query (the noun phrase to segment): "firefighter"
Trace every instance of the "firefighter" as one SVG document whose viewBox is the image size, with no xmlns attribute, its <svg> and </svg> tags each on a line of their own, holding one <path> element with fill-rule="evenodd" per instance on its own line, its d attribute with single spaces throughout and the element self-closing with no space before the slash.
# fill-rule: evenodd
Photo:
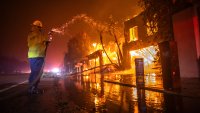
<svg viewBox="0 0 200 113">
<path fill-rule="evenodd" d="M 46 53 L 46 51 L 47 45 L 49 41 L 48 42 L 48 37 L 45 37 L 43 33 L 43 26 L 41 21 L 37 20 L 31 24 L 31 30 L 29 34 L 28 35 L 27 41 L 28 43 L 28 58 L 30 66 L 31 72 L 29 76 L 29 86 L 28 93 L 33 94 L 37 94 L 42 93 L 42 91 L 38 89 L 38 83 L 39 85 L 41 75 L 43 70 L 45 57 Z"/>
</svg>

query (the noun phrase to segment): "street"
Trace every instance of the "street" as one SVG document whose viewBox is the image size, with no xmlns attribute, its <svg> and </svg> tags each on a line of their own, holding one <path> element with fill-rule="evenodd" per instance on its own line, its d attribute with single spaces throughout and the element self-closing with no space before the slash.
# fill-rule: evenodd
<svg viewBox="0 0 200 113">
<path fill-rule="evenodd" d="M 1 113 L 131 113 L 140 113 L 138 112 L 146 113 L 144 112 L 151 113 L 192 113 L 199 112 L 200 108 L 199 109 L 200 101 L 200 97 L 187 97 L 170 94 L 155 92 L 148 90 L 138 89 L 134 87 L 125 86 L 106 82 L 103 82 L 99 79 L 100 75 L 95 75 L 86 76 L 82 76 L 78 75 L 74 76 L 68 76 L 57 78 L 42 78 L 40 85 L 40 88 L 44 90 L 44 94 L 33 95 L 29 95 L 27 92 L 28 85 L 27 82 L 22 82 L 28 79 L 28 75 L 1 75 L 0 92 L 0 109 Z"/>
</svg>

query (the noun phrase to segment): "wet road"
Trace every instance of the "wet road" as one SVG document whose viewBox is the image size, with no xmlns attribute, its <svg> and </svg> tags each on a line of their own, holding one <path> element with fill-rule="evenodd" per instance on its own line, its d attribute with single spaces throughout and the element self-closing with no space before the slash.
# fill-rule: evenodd
<svg viewBox="0 0 200 113">
<path fill-rule="evenodd" d="M 27 94 L 27 83 L 24 83 L 5 91 L 0 93 L 0 109 L 1 113 L 139 113 L 139 112 L 143 113 L 147 112 L 148 113 L 198 113 L 200 110 L 200 97 L 187 97 L 162 93 L 139 89 L 135 87 L 131 87 L 110 83 L 102 81 L 102 75 L 91 75 L 89 76 L 77 76 L 57 78 L 43 78 L 40 84 L 40 88 L 44 89 L 44 94 L 31 96 Z M 0 83 L 0 90 L 4 89 L 13 85 L 13 84 L 17 84 L 27 79 L 27 76 L 17 76 L 18 80 L 17 81 L 16 76 L 2 77 L 6 80 Z M 110 80 L 131 84 L 135 84 L 134 78 L 128 75 L 124 77 L 117 75 L 104 76 L 104 80 Z M 147 85 L 157 86 L 152 83 Z M 160 84 L 156 87 L 161 88 Z"/>
<path fill-rule="evenodd" d="M 199 113 L 200 109 L 199 104 L 200 106 L 200 97 L 194 96 L 183 96 L 175 95 L 171 93 L 161 93 L 154 91 L 139 89 L 132 87 L 135 83 L 135 78 L 131 75 L 104 75 L 104 80 L 111 81 L 111 82 L 101 82 L 101 75 L 91 75 L 87 76 L 76 76 L 72 79 L 68 79 L 64 82 L 72 85 L 65 85 L 67 89 L 79 89 L 77 93 L 76 91 L 71 92 L 70 97 L 76 104 L 87 108 L 87 111 L 91 111 L 92 107 L 95 112 L 122 113 L 139 113 L 137 112 L 144 113 L 146 112 L 149 113 Z M 146 86 L 155 87 L 159 90 L 163 88 L 159 78 L 154 78 L 145 85 Z M 128 84 L 132 84 L 131 87 L 118 84 L 113 84 L 112 82 L 116 83 L 115 82 Z M 78 94 L 81 99 L 75 100 L 78 98 L 74 97 Z M 74 82 L 75 80 L 75 87 L 73 87 Z M 145 80 L 150 80 L 149 78 Z"/>
</svg>

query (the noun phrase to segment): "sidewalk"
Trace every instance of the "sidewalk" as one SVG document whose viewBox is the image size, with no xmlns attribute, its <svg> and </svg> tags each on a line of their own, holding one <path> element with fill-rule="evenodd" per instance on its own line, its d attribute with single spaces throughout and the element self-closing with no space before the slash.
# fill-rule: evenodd
<svg viewBox="0 0 200 113">
<path fill-rule="evenodd" d="M 196 78 L 182 78 L 181 81 L 181 85 L 182 89 L 181 87 L 181 93 L 184 95 L 195 96 L 200 98 L 200 79 Z"/>
<path fill-rule="evenodd" d="M 181 96 L 185 97 L 194 98 L 200 98 L 200 79 L 196 78 L 182 78 L 181 81 L 181 91 L 177 91 L 165 90 L 159 87 L 146 86 L 142 87 L 142 89 L 148 90 L 156 92 L 164 93 L 168 94 Z M 132 84 L 126 83 L 118 82 L 107 80 L 104 81 L 104 82 L 116 84 L 130 87 L 137 87 L 136 84 Z"/>
</svg>

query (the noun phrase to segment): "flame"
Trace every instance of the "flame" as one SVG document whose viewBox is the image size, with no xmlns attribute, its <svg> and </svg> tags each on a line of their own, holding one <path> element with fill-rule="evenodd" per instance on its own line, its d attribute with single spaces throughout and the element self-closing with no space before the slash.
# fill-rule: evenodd
<svg viewBox="0 0 200 113">
<path fill-rule="evenodd" d="M 69 28 L 69 26 L 73 24 L 77 21 L 80 20 L 84 22 L 93 28 L 101 32 L 105 32 L 110 33 L 111 28 L 112 29 L 114 33 L 120 36 L 122 36 L 123 33 L 120 31 L 121 29 L 116 27 L 116 22 L 113 26 L 107 23 L 103 22 L 99 22 L 90 17 L 85 14 L 80 14 L 75 16 L 70 20 L 61 26 L 56 28 L 52 28 L 51 31 L 55 33 L 62 34 L 64 34 L 67 28 Z M 118 59 L 116 51 L 118 51 L 116 44 L 112 42 L 111 44 L 111 41 L 107 47 L 106 47 L 103 45 L 108 55 L 103 55 L 103 60 L 104 64 L 108 64 L 111 63 L 107 56 L 109 56 L 113 63 L 118 63 Z M 91 54 L 98 50 L 103 50 L 102 45 L 102 44 L 94 42 L 89 45 L 90 47 L 89 54 Z M 93 59 L 89 61 L 89 65 L 91 66 L 85 66 L 85 68 L 84 70 L 92 67 L 99 66 L 99 62 L 95 62 L 97 61 L 97 59 Z M 119 37 L 119 40 L 117 41 L 122 42 L 124 39 L 121 37 Z M 103 54 L 105 54 L 104 52 Z M 113 46 L 114 45 L 116 46 Z"/>
<path fill-rule="evenodd" d="M 114 48 L 111 42 L 106 48 L 105 46 L 106 51 L 108 55 L 114 63 L 117 63 L 117 55 L 116 50 L 117 52 L 117 47 L 114 46 Z M 97 42 L 91 44 L 90 54 L 91 53 L 92 53 L 98 50 L 103 50 L 102 45 L 99 43 L 95 43 Z M 104 51 L 102 56 L 103 56 L 104 65 L 105 64 L 109 64 L 110 62 L 108 58 L 107 57 L 106 53 Z M 90 60 L 90 64 L 93 65 L 90 67 L 94 67 L 95 62 L 95 59 L 91 59 L 93 60 Z M 99 66 L 99 64 L 100 63 L 96 62 L 96 66 Z M 97 62 L 99 60 L 97 59 L 96 59 Z M 112 50 L 111 48 L 112 46 Z"/>
<path fill-rule="evenodd" d="M 97 46 L 97 43 L 94 43 L 92 44 L 94 48 Z"/>
<path fill-rule="evenodd" d="M 140 57 L 144 58 L 144 61 L 145 65 L 150 64 L 153 62 L 156 55 L 157 54 L 158 46 L 148 46 L 150 47 L 143 48 L 138 50 L 130 51 L 130 54 L 132 58 Z"/>
<path fill-rule="evenodd" d="M 155 72 L 157 76 L 157 73 L 161 73 L 161 71 L 159 67 L 161 66 L 159 62 L 158 61 L 158 57 L 157 55 L 159 51 L 158 46 L 150 46 L 148 47 L 132 51 L 129 52 L 131 57 L 131 65 L 132 69 L 135 69 L 135 65 L 134 60 L 136 58 L 144 58 L 144 63 L 145 73 L 148 74 L 155 75 Z M 154 67 L 158 66 L 157 67 L 157 68 Z M 155 62 L 156 60 L 156 64 Z"/>
</svg>

